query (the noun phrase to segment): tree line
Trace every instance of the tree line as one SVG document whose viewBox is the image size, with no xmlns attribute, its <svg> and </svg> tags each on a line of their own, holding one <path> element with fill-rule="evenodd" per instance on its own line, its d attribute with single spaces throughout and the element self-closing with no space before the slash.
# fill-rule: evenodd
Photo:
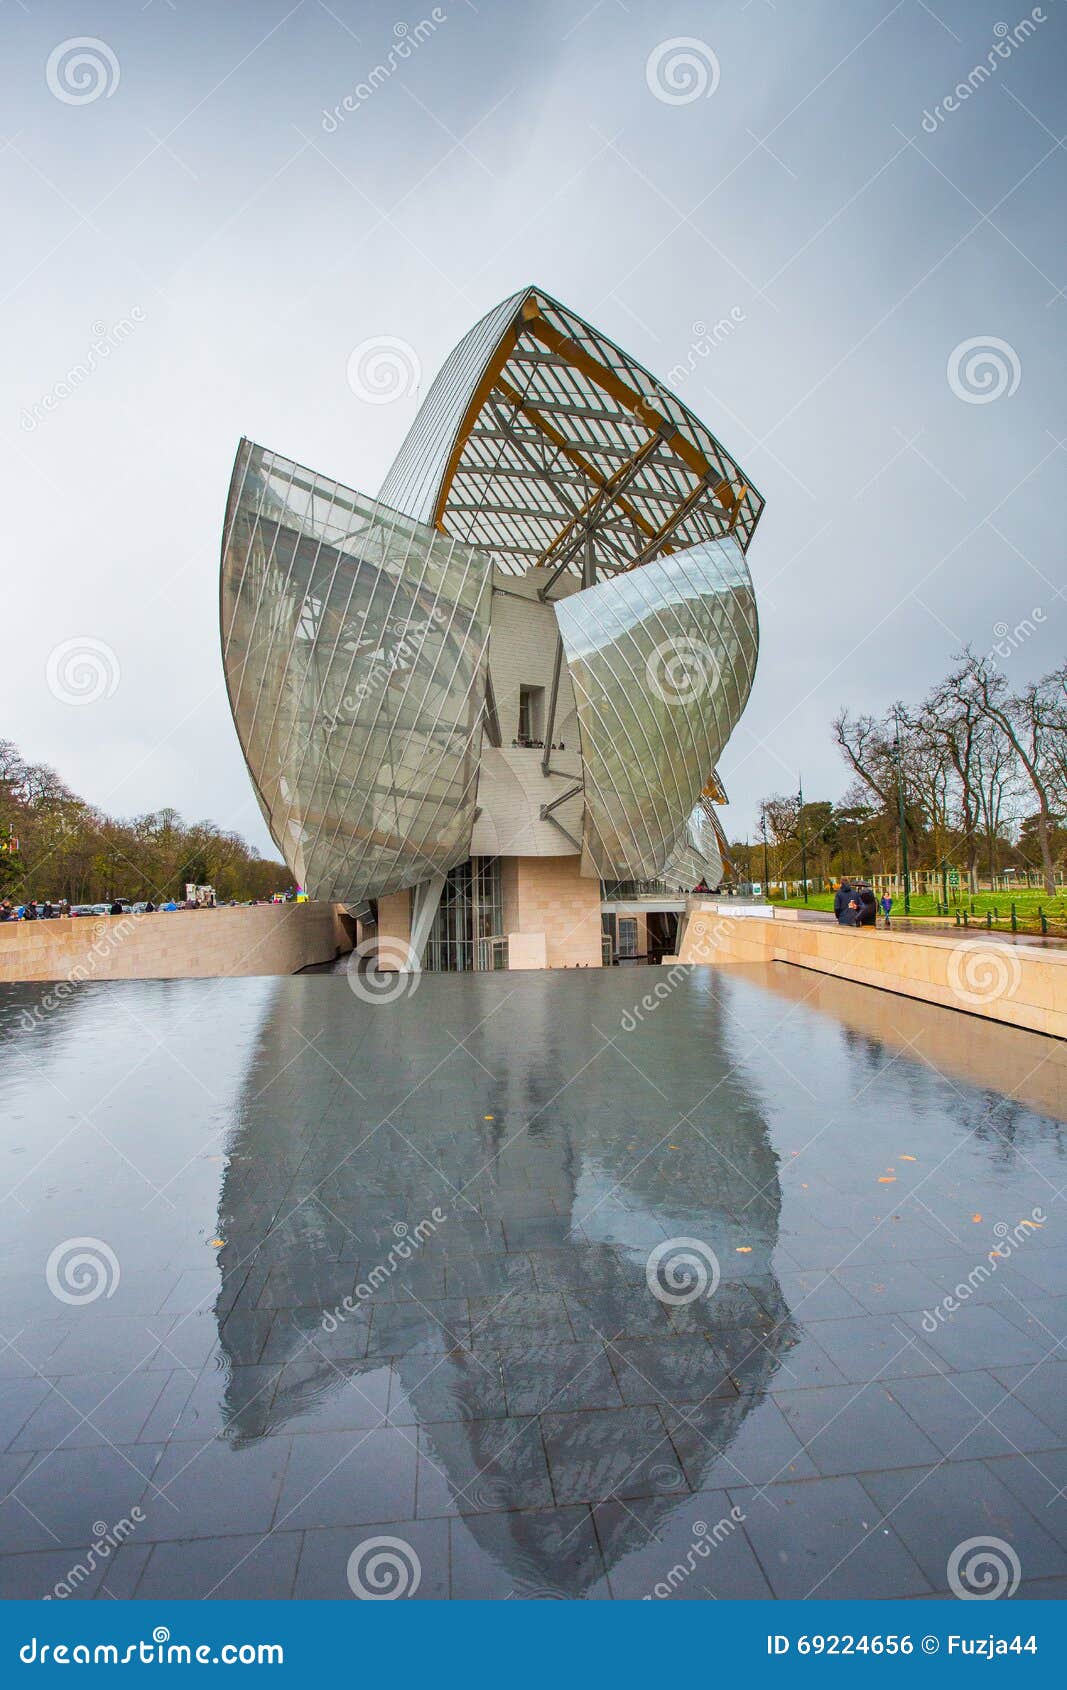
<svg viewBox="0 0 1067 1690">
<path fill-rule="evenodd" d="M 732 844 L 735 869 L 747 879 L 764 880 L 764 853 L 771 879 L 798 879 L 805 858 L 809 877 L 830 880 L 844 874 L 899 874 L 905 841 L 911 869 L 937 870 L 951 864 L 971 891 L 1009 870 L 1037 872 L 1051 897 L 1067 866 L 1067 664 L 1013 691 L 992 655 L 979 656 L 967 648 L 913 710 L 898 701 L 880 716 L 840 710 L 831 729 L 852 778 L 840 801 L 801 802 L 800 795 L 772 795 L 761 802 L 758 838 Z"/>
<path fill-rule="evenodd" d="M 0 739 L 0 895 L 20 901 L 67 898 L 71 903 L 100 902 L 118 897 L 160 900 L 183 898 L 186 883 L 214 885 L 218 901 L 247 901 L 294 889 L 293 877 L 283 863 L 260 857 L 238 834 L 225 831 L 206 820 L 188 824 L 171 807 L 125 820 L 113 818 L 74 794 L 49 765 L 26 761 L 13 743 Z"/>
</svg>

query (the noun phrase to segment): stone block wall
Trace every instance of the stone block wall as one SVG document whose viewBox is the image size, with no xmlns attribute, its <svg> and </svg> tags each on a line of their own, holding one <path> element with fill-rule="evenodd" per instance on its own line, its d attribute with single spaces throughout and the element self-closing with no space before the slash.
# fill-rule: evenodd
<svg viewBox="0 0 1067 1690">
<path fill-rule="evenodd" d="M 852 929 L 772 919 L 732 917 L 715 906 L 693 903 L 680 950 L 682 963 L 783 962 L 1032 1031 L 1067 1039 L 1067 951 L 1010 943 L 994 935 L 947 935 L 943 937 L 866 928 Z"/>
<path fill-rule="evenodd" d="M 310 964 L 330 961 L 353 947 L 356 925 L 339 904 L 309 902 L 117 916 L 83 917 L 0 924 L 0 981 L 73 981 L 169 978 L 204 978 L 291 974 Z"/>
</svg>

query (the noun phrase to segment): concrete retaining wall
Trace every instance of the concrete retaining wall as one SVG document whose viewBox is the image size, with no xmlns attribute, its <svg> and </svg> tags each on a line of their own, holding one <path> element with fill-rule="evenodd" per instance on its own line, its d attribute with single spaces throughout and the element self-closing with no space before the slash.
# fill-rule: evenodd
<svg viewBox="0 0 1067 1690">
<path fill-rule="evenodd" d="M 752 962 L 784 962 L 1036 1032 L 1067 1039 L 1067 953 L 1010 943 L 993 936 L 941 937 L 753 918 L 738 919 L 716 907 L 693 901 L 679 954 L 683 963 Z"/>
<path fill-rule="evenodd" d="M 0 924 L 0 981 L 197 978 L 291 974 L 312 963 L 329 961 L 353 946 L 355 925 L 339 905 L 310 902 L 118 916 L 84 917 Z"/>
</svg>

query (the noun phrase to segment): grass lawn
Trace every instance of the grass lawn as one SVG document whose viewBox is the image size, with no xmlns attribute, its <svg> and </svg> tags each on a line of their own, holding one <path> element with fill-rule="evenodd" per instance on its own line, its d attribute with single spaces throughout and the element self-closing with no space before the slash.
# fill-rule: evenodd
<svg viewBox="0 0 1067 1690">
<path fill-rule="evenodd" d="M 1043 910 L 1051 926 L 1062 928 L 1067 921 L 1067 897 L 1062 889 L 1051 899 L 1043 890 L 1021 888 L 1015 892 L 977 893 L 972 898 L 961 891 L 957 894 L 958 904 L 953 902 L 951 888 L 949 900 L 950 917 L 954 910 L 967 911 L 970 923 L 984 922 L 987 912 L 992 914 L 995 926 L 1010 929 L 1011 905 L 1015 904 L 1019 930 L 1039 931 L 1038 909 Z M 806 906 L 802 896 L 771 900 L 787 907 L 832 911 L 834 892 L 811 893 Z M 912 893 L 910 901 L 912 916 L 937 916 L 938 900 L 931 895 Z M 904 914 L 903 895 L 894 899 L 893 913 L 899 917 Z"/>
</svg>

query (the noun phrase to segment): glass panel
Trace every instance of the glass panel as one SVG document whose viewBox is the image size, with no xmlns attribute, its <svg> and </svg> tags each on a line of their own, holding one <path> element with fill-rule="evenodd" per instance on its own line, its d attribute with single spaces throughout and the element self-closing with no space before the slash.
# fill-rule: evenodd
<svg viewBox="0 0 1067 1690">
<path fill-rule="evenodd" d="M 235 464 L 224 543 L 221 590 L 224 668 L 238 734 L 272 835 L 299 881 L 313 897 L 352 903 L 416 884 L 465 860 L 470 850 L 484 703 L 491 592 L 488 562 L 484 555 L 245 440 Z"/>
<path fill-rule="evenodd" d="M 480 856 L 459 865 L 448 874 L 423 958 L 423 967 L 429 971 L 489 971 L 507 967 L 507 941 L 503 934 L 503 899 L 500 859 Z"/>
<path fill-rule="evenodd" d="M 752 584 L 740 545 L 731 536 L 671 554 L 557 602 L 555 608 L 575 693 L 581 738 L 586 801 L 582 869 L 608 879 L 649 880 L 682 872 L 683 882 L 713 870 L 719 853 L 704 853 L 704 829 L 694 819 L 702 789 L 747 701 L 756 664 L 758 629 Z M 697 866 L 696 856 L 705 856 L 707 868 Z"/>
</svg>

